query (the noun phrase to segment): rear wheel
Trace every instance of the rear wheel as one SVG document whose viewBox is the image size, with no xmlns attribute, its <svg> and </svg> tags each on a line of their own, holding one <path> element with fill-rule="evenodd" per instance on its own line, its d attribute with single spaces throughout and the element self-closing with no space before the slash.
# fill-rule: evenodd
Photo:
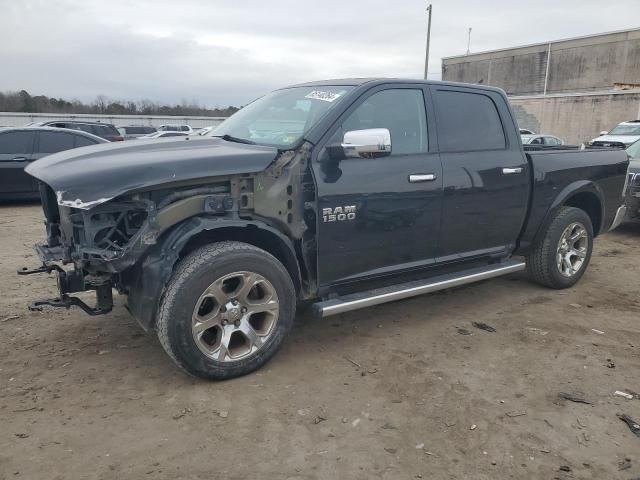
<svg viewBox="0 0 640 480">
<path fill-rule="evenodd" d="M 561 207 L 557 212 L 549 225 L 545 234 L 527 257 L 527 268 L 531 276 L 536 282 L 551 288 L 559 289 L 571 287 L 582 277 L 589 263 L 591 257 L 593 244 L 593 229 L 590 218 L 583 210 L 572 207 Z"/>
<path fill-rule="evenodd" d="M 296 302 L 295 290 L 287 270 L 277 259 L 265 251 L 251 245 L 238 242 L 221 242 L 200 248 L 183 259 L 176 268 L 161 302 L 157 320 L 158 336 L 164 348 L 178 366 L 195 376 L 217 380 L 235 377 L 254 371 L 268 361 L 281 345 L 293 322 Z"/>
</svg>

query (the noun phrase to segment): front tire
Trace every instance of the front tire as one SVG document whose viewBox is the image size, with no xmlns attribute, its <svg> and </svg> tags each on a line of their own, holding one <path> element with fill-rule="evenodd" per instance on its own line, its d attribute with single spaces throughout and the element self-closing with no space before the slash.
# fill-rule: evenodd
<svg viewBox="0 0 640 480">
<path fill-rule="evenodd" d="M 590 218 L 586 212 L 577 208 L 564 206 L 559 209 L 551 221 L 544 235 L 526 258 L 527 270 L 534 281 L 549 288 L 560 289 L 568 288 L 576 284 L 585 272 L 590 261 L 593 245 L 593 228 Z"/>
<path fill-rule="evenodd" d="M 249 244 L 227 241 L 204 246 L 192 252 L 180 261 L 170 280 L 160 304 L 156 323 L 160 342 L 165 350 L 178 366 L 191 375 L 207 379 L 220 380 L 236 377 L 252 372 L 262 366 L 276 353 L 290 330 L 295 316 L 296 294 L 290 275 L 280 261 L 267 252 Z"/>
</svg>

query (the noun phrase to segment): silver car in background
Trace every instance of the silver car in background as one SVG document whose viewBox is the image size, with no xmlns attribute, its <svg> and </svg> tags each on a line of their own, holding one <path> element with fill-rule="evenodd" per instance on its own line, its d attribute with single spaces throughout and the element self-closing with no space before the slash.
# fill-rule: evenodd
<svg viewBox="0 0 640 480">
<path fill-rule="evenodd" d="M 564 144 L 563 140 L 557 137 L 551 135 L 541 134 L 528 135 L 524 134 L 526 135 L 521 135 L 522 145 L 533 145 L 556 146 L 560 146 Z"/>
<path fill-rule="evenodd" d="M 189 136 L 189 132 L 167 131 L 158 131 L 148 135 L 137 137 L 137 139 L 141 140 L 156 139 L 161 138 L 176 137 L 180 136 L 184 137 Z"/>
<path fill-rule="evenodd" d="M 138 125 L 129 125 L 127 126 L 118 126 L 117 129 L 125 140 L 128 140 L 137 138 L 154 133 L 157 131 L 155 127 L 150 126 Z"/>
<path fill-rule="evenodd" d="M 638 222 L 640 219 L 640 139 L 626 149 L 630 161 L 628 169 L 628 176 L 626 196 L 627 215 L 625 219 L 629 221 L 633 220 Z"/>
</svg>

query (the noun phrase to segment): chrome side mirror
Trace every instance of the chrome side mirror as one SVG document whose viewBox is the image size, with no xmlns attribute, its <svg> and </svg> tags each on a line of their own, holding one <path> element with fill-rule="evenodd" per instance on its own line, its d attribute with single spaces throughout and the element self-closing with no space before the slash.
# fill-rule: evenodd
<svg viewBox="0 0 640 480">
<path fill-rule="evenodd" d="M 391 137 L 389 130 L 385 128 L 368 129 L 349 131 L 344 134 L 344 139 L 341 145 L 345 158 L 373 158 L 390 155 L 392 150 Z"/>
</svg>

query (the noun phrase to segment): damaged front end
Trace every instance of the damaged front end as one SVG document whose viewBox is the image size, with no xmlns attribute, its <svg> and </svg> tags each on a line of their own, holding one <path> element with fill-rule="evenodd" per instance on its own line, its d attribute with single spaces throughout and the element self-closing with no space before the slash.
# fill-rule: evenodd
<svg viewBox="0 0 640 480">
<path fill-rule="evenodd" d="M 209 229 L 244 227 L 254 229 L 264 226 L 291 243 L 292 256 L 311 257 L 305 254 L 304 239 L 313 238 L 305 233 L 314 220 L 304 221 L 308 214 L 305 210 L 305 192 L 312 191 L 305 176 L 310 147 L 304 145 L 295 151 L 276 152 L 262 170 L 257 172 L 220 175 L 175 180 L 175 176 L 158 178 L 140 188 L 88 205 L 66 199 L 45 182 L 41 181 L 41 195 L 48 241 L 34 247 L 43 265 L 36 268 L 19 270 L 18 274 L 53 273 L 57 276 L 59 297 L 32 302 L 29 309 L 41 310 L 43 306 L 68 308 L 76 305 L 92 316 L 110 312 L 113 307 L 112 289 L 129 296 L 128 307 L 144 327 L 149 325 L 162 289 L 180 255 L 180 250 L 193 234 Z M 94 291 L 96 296 L 95 306 L 90 306 L 72 293 Z M 246 167 L 256 170 L 256 164 Z"/>
<path fill-rule="evenodd" d="M 109 313 L 113 308 L 112 282 L 111 275 L 91 267 L 91 263 L 83 259 L 77 248 L 80 244 L 75 241 L 76 237 L 86 237 L 85 232 L 79 226 L 80 222 L 78 217 L 83 211 L 76 212 L 71 208 L 58 205 L 53 190 L 41 182 L 40 190 L 47 234 L 47 243 L 34 245 L 35 250 L 42 263 L 38 268 L 29 268 L 25 267 L 17 271 L 18 275 L 27 275 L 43 273 L 55 273 L 59 295 L 57 298 L 36 300 L 29 305 L 31 311 L 41 311 L 44 306 L 68 308 L 77 306 L 90 315 L 99 315 Z M 81 292 L 94 290 L 96 294 L 96 304 L 93 308 L 79 298 L 68 294 Z M 108 241 L 109 234 L 102 232 L 103 241 Z M 73 263 L 73 268 L 69 269 L 62 268 Z M 117 226 L 112 223 L 112 229 L 118 230 Z M 97 237 L 92 244 L 100 243 Z"/>
</svg>

